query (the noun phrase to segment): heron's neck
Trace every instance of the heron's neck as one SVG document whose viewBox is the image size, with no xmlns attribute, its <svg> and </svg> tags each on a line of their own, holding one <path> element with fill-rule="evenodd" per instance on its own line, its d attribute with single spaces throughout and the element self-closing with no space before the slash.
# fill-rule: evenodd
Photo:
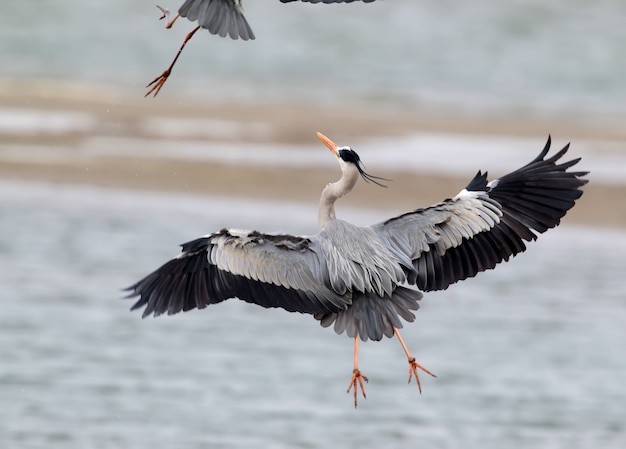
<svg viewBox="0 0 626 449">
<path fill-rule="evenodd" d="M 344 196 L 352 190 L 358 179 L 358 172 L 356 168 L 351 166 L 349 166 L 344 170 L 342 178 L 336 182 L 328 184 L 323 190 L 320 198 L 318 216 L 318 223 L 320 230 L 324 227 L 328 221 L 336 218 L 334 207 L 336 200 Z"/>
</svg>

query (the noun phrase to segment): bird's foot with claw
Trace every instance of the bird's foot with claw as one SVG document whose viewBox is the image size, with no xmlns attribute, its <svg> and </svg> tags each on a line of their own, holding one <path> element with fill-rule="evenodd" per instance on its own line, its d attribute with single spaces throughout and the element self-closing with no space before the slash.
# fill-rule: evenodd
<svg viewBox="0 0 626 449">
<path fill-rule="evenodd" d="M 363 381 L 368 382 L 368 378 L 364 375 L 357 369 L 354 369 L 352 377 L 347 390 L 348 394 L 353 387 L 354 389 L 354 405 L 356 409 L 358 404 L 357 398 L 358 392 L 358 388 L 360 387 L 363 396 L 366 400 L 366 394 Z"/>
<path fill-rule="evenodd" d="M 171 72 L 170 69 L 166 70 L 147 85 L 146 88 L 151 87 L 149 91 L 143 97 L 148 97 L 151 93 L 155 98 L 167 80 Z"/>
<path fill-rule="evenodd" d="M 418 369 L 420 369 L 426 373 L 433 377 L 437 377 L 436 375 L 424 367 L 415 360 L 415 358 L 411 358 L 408 362 L 409 362 L 409 369 L 408 382 L 410 382 L 413 376 L 415 376 L 417 384 L 420 394 L 422 393 L 421 382 L 418 373 Z"/>
</svg>

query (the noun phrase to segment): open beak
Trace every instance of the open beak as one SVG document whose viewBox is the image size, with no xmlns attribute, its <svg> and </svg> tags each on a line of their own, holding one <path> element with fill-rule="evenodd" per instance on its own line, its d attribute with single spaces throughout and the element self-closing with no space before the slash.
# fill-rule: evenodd
<svg viewBox="0 0 626 449">
<path fill-rule="evenodd" d="M 319 132 L 317 132 L 317 135 L 320 140 L 326 145 L 335 156 L 339 157 L 338 151 L 337 150 L 338 146 L 331 140 L 327 137 Z"/>
</svg>

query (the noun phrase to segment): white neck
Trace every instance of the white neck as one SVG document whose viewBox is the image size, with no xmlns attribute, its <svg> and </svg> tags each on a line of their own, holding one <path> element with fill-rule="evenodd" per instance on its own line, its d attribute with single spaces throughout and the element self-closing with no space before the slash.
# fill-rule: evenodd
<svg viewBox="0 0 626 449">
<path fill-rule="evenodd" d="M 342 177 L 336 182 L 328 184 L 323 190 L 320 198 L 318 214 L 318 221 L 319 229 L 322 229 L 328 221 L 336 218 L 335 214 L 334 205 L 336 200 L 344 196 L 352 190 L 358 180 L 359 174 L 357 168 L 352 164 L 342 164 Z"/>
</svg>

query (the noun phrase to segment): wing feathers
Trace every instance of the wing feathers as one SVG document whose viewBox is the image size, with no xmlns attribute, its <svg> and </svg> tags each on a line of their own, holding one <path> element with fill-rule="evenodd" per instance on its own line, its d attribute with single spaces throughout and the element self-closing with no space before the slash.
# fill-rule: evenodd
<svg viewBox="0 0 626 449">
<path fill-rule="evenodd" d="M 311 248 L 315 244 L 307 238 L 261 234 L 257 232 L 234 232 L 223 230 L 216 233 L 183 244 L 181 254 L 127 289 L 130 293 L 128 297 L 140 297 L 130 310 L 145 307 L 143 317 L 153 314 L 157 316 L 163 313 L 173 314 L 217 303 L 230 298 L 236 298 L 266 307 L 278 307 L 289 311 L 314 314 L 336 312 L 346 308 L 351 301 L 349 292 L 345 295 L 338 294 L 327 287 L 326 279 L 317 278 L 315 273 L 324 273 L 323 269 L 312 267 L 322 262 Z"/>
<path fill-rule="evenodd" d="M 568 152 L 569 144 L 545 160 L 552 142 L 550 138 L 537 157 L 524 166 L 492 182 L 487 183 L 487 174 L 479 171 L 463 191 L 453 198 L 433 206 L 396 217 L 373 227 L 384 240 L 392 253 L 407 256 L 412 259 L 415 273 L 408 272 L 408 281 L 413 282 L 424 291 L 444 289 L 453 283 L 494 267 L 500 262 L 526 250 L 525 241 L 535 240 L 538 234 L 559 224 L 560 220 L 582 194 L 581 187 L 588 182 L 582 178 L 587 172 L 567 170 L 579 163 L 580 158 L 557 163 Z"/>
<path fill-rule="evenodd" d="M 178 11 L 181 16 L 187 18 L 192 22 L 197 21 L 202 28 L 206 29 L 212 34 L 218 35 L 222 37 L 229 35 L 232 39 L 253 40 L 255 36 L 246 19 L 239 5 L 234 0 L 186 0 Z"/>
</svg>

